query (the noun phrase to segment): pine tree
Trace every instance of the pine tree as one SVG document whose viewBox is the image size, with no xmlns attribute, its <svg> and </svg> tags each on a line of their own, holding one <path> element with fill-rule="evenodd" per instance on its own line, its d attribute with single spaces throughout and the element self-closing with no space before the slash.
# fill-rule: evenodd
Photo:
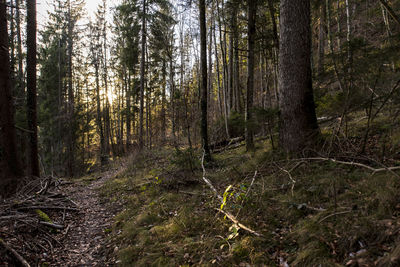
<svg viewBox="0 0 400 267">
<path fill-rule="evenodd" d="M 256 29 L 255 25 L 257 9 L 257 0 L 248 1 L 248 49 L 247 74 L 248 78 L 247 83 L 246 113 L 245 117 L 246 125 L 245 133 L 246 143 L 246 150 L 254 150 L 254 143 L 253 139 L 254 132 L 252 122 L 253 124 L 253 109 L 253 100 L 254 82 L 255 48 L 255 37 Z"/>
<path fill-rule="evenodd" d="M 208 126 L 207 117 L 208 119 L 207 112 L 207 100 L 208 96 L 207 91 L 207 67 L 206 34 L 206 7 L 205 0 L 199 0 L 199 13 L 200 33 L 201 71 L 201 127 L 202 147 L 204 151 L 205 157 L 204 157 L 206 161 L 211 161 L 211 155 L 208 143 Z"/>
<path fill-rule="evenodd" d="M 7 195 L 12 194 L 15 190 L 19 181 L 18 180 L 22 175 L 22 170 L 20 167 L 20 161 L 17 149 L 15 128 L 14 121 L 13 105 L 12 104 L 10 68 L 9 62 L 10 62 L 8 47 L 8 37 L 7 24 L 6 5 L 5 0 L 0 0 L 0 62 L 3 62 L 0 65 L 0 135 L 1 147 L 0 162 L 1 166 L 0 177 L 0 195 Z"/>
<path fill-rule="evenodd" d="M 300 0 L 296 1 L 288 0 L 282 0 L 280 6 L 281 19 L 280 34 L 279 65 L 279 77 L 281 120 L 280 131 L 280 143 L 283 149 L 287 152 L 299 153 L 304 148 L 313 144 L 319 131 L 316 117 L 311 74 L 311 37 L 310 14 L 310 1 L 306 0 Z"/>
<path fill-rule="evenodd" d="M 29 173 L 33 176 L 39 177 L 40 175 L 38 153 L 37 119 L 37 101 L 36 78 L 36 0 L 27 0 L 27 72 L 27 116 L 29 135 Z"/>
</svg>

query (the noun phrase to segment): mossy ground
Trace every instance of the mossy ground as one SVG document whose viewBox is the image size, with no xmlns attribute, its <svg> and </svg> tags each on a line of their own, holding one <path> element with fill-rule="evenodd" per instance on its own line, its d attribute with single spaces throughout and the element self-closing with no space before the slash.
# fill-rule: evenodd
<svg viewBox="0 0 400 267">
<path fill-rule="evenodd" d="M 237 227 L 216 210 L 222 205 L 201 181 L 200 153 L 189 151 L 193 161 L 189 164 L 190 155 L 184 150 L 177 152 L 172 149 L 165 149 L 133 155 L 124 170 L 100 189 L 103 197 L 121 203 L 125 209 L 115 218 L 114 231 L 121 266 L 278 266 L 285 262 L 293 266 L 398 266 L 400 260 L 400 179 L 397 174 L 390 172 L 371 173 L 368 169 L 324 161 L 286 159 L 271 149 L 268 141 L 257 142 L 256 153 L 246 153 L 243 147 L 213 155 L 214 162 L 207 166 L 207 176 L 221 194 L 230 186 L 223 209 L 228 210 L 237 217 L 240 222 L 263 235 L 259 238 Z M 256 170 L 254 184 L 250 186 Z"/>
</svg>

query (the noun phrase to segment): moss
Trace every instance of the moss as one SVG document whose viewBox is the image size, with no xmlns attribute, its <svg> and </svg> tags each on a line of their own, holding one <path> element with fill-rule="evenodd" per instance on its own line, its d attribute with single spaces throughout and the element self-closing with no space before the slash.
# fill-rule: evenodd
<svg viewBox="0 0 400 267">
<path fill-rule="evenodd" d="M 145 151 L 145 156 L 133 158 L 128 167 L 102 188 L 104 195 L 123 203 L 125 210 L 116 216 L 114 228 L 122 231 L 118 239 L 120 248 L 119 257 L 124 266 L 208 266 L 212 265 L 233 266 L 241 264 L 278 266 L 280 257 L 294 266 L 335 266 L 344 265 L 352 259 L 349 255 L 367 247 L 368 253 L 362 255 L 371 266 L 379 258 L 390 265 L 391 259 L 397 259 L 400 250 L 397 246 L 395 221 L 400 217 L 400 179 L 386 172 L 372 174 L 366 170 L 330 162 L 309 161 L 296 167 L 291 173 L 295 181 L 293 189 L 289 175 L 270 162 L 274 161 L 280 167 L 289 170 L 298 162 L 285 159 L 285 155 L 270 151 L 270 143 L 266 142 L 253 154 L 246 153 L 243 147 L 214 155 L 215 162 L 207 170 L 207 175 L 220 193 L 232 184 L 232 197 L 228 199 L 226 207 L 244 224 L 264 234 L 263 238 L 259 239 L 240 229 L 237 238 L 226 240 L 231 222 L 215 211 L 220 204 L 205 186 L 190 184 L 183 188 L 168 188 L 156 183 L 154 177 L 166 177 L 165 172 L 172 177 L 178 173 L 176 165 L 169 160 L 174 150 L 161 151 L 155 155 Z M 194 173 L 182 172 L 182 176 L 201 177 L 201 170 L 194 169 Z M 256 169 L 258 174 L 252 187 L 246 194 Z M 392 221 L 392 226 L 380 223 L 388 220 Z M 382 251 L 383 247 L 387 248 L 385 256 Z"/>
<path fill-rule="evenodd" d="M 175 221 L 177 220 L 171 219 L 165 224 L 155 226 L 150 229 L 150 233 L 156 235 L 161 241 L 165 241 L 170 239 L 179 237 L 179 234 L 182 230 L 182 226 Z"/>
<path fill-rule="evenodd" d="M 46 222 L 53 223 L 53 222 L 49 216 L 41 210 L 40 209 L 36 209 L 35 211 L 38 216 L 41 220 Z"/>
</svg>

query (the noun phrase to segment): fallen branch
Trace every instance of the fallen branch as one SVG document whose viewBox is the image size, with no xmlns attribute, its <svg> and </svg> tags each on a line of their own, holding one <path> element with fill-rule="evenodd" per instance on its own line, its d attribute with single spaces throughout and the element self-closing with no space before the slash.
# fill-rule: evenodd
<svg viewBox="0 0 400 267">
<path fill-rule="evenodd" d="M 16 214 L 16 215 L 0 216 L 0 220 L 11 220 L 9 219 L 15 220 L 28 217 L 28 215 L 24 214 Z"/>
<path fill-rule="evenodd" d="M 378 168 L 374 168 L 370 166 L 361 163 L 353 162 L 349 162 L 337 160 L 332 158 L 315 157 L 313 158 L 303 158 L 299 160 L 311 160 L 330 161 L 335 163 L 347 165 L 360 167 L 365 168 L 371 171 L 372 171 L 373 174 L 379 172 L 387 171 L 391 172 L 395 170 L 400 170 L 400 166 L 388 167 Z"/>
<path fill-rule="evenodd" d="M 7 250 L 20 262 L 22 266 L 29 267 L 30 267 L 29 263 L 16 251 L 0 238 L 0 244 Z"/>
<path fill-rule="evenodd" d="M 233 215 L 227 211 L 224 211 L 220 209 L 215 209 L 226 215 L 227 219 L 228 218 L 237 225 L 241 228 L 249 232 L 254 235 L 259 237 L 263 236 L 263 235 L 249 228 L 242 224 L 236 219 L 234 215 Z M 203 180 L 210 188 L 215 194 L 218 199 L 222 202 L 223 202 L 223 198 L 212 184 L 206 177 L 206 171 L 204 165 L 204 163 L 205 151 L 203 150 L 202 160 L 201 163 L 203 171 Z M 257 174 L 257 173 L 258 172 L 254 173 Z"/>
<path fill-rule="evenodd" d="M 255 172 L 250 185 L 245 195 L 245 199 L 246 198 L 250 191 L 254 183 L 255 179 L 257 175 L 257 171 L 255 171 Z"/>
<path fill-rule="evenodd" d="M 227 211 L 225 211 L 217 208 L 215 209 L 222 213 L 234 223 L 240 227 L 241 228 L 247 231 L 256 236 L 260 237 L 264 236 L 262 234 L 258 233 L 255 231 L 247 227 L 239 222 L 232 214 Z"/>
<path fill-rule="evenodd" d="M 223 197 L 220 195 L 219 194 L 215 187 L 212 184 L 206 177 L 206 171 L 204 166 L 204 162 L 205 152 L 204 150 L 202 157 L 201 163 L 203 171 L 203 176 L 202 178 L 203 180 L 210 188 L 215 194 L 218 199 L 222 202 L 223 201 Z"/>
<path fill-rule="evenodd" d="M 333 216 L 344 214 L 350 213 L 352 211 L 350 210 L 347 211 L 337 212 L 324 217 L 325 218 L 323 218 L 318 222 L 320 223 L 329 218 Z"/>
<path fill-rule="evenodd" d="M 75 211 L 79 211 L 79 209 L 75 208 L 66 207 L 56 206 L 28 206 L 24 207 L 19 207 L 15 209 L 18 210 L 23 210 L 38 209 L 42 209 L 47 210 L 45 209 L 62 210 Z"/>
<path fill-rule="evenodd" d="M 283 168 L 276 164 L 275 164 L 281 171 L 286 173 L 291 181 L 291 193 L 293 198 L 294 194 L 294 188 L 296 181 L 297 180 L 294 180 L 291 174 L 291 172 Z"/>
<path fill-rule="evenodd" d="M 52 223 L 48 222 L 40 221 L 39 223 L 46 226 L 56 229 L 64 229 L 64 226 L 62 225 Z"/>
</svg>

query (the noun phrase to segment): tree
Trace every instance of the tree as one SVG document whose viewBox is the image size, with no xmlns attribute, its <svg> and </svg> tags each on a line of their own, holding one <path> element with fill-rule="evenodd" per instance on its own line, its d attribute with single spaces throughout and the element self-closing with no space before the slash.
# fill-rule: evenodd
<svg viewBox="0 0 400 267">
<path fill-rule="evenodd" d="M 249 0 L 248 3 L 248 59 L 247 63 L 248 65 L 247 69 L 248 71 L 246 107 L 246 115 L 245 113 L 246 126 L 245 130 L 246 148 L 248 150 L 254 150 L 253 132 L 252 117 L 253 100 L 254 82 L 254 65 L 255 57 L 254 53 L 255 43 L 255 35 L 256 31 L 255 24 L 257 9 L 257 0 Z"/>
<path fill-rule="evenodd" d="M 144 106 L 145 74 L 145 61 L 146 39 L 146 0 L 143 0 L 142 26 L 141 35 L 142 33 L 141 50 L 141 55 L 140 76 L 140 104 L 139 125 L 139 148 L 142 149 L 144 145 L 143 135 L 143 127 L 144 129 L 143 120 Z"/>
<path fill-rule="evenodd" d="M 207 50 L 206 41 L 207 37 L 206 32 L 206 15 L 205 17 L 206 9 L 205 0 L 199 0 L 199 8 L 200 38 L 200 47 L 201 69 L 201 78 L 200 76 L 201 82 L 201 130 L 202 146 L 204 150 L 205 156 L 205 161 L 211 161 L 211 155 L 208 143 L 208 134 L 207 111 L 207 96 L 208 98 L 207 89 L 207 53 L 206 48 Z"/>
<path fill-rule="evenodd" d="M 81 136 L 79 132 L 83 123 L 83 117 L 79 114 L 80 106 L 78 97 L 83 84 L 79 79 L 83 77 L 82 73 L 79 69 L 80 65 L 77 61 L 81 47 L 82 32 L 77 23 L 82 16 L 83 0 L 58 0 L 51 3 L 53 8 L 50 12 L 50 17 L 40 34 L 41 42 L 39 49 L 38 58 L 40 69 L 38 81 L 38 119 L 42 161 L 44 168 L 44 172 L 49 171 L 56 175 L 72 175 L 78 170 L 81 154 L 79 143 Z"/>
<path fill-rule="evenodd" d="M 18 155 L 17 149 L 12 100 L 11 92 L 9 56 L 8 45 L 9 45 L 8 40 L 6 6 L 5 0 L 0 0 L 0 58 L 0 132 L 1 150 L 0 158 L 1 162 L 0 181 L 0 193 L 3 195 L 7 195 L 12 193 L 16 189 L 18 178 L 22 176 L 22 172 Z"/>
<path fill-rule="evenodd" d="M 316 116 L 313 94 L 311 71 L 311 38 L 310 15 L 310 1 L 306 0 L 282 0 L 280 6 L 281 22 L 280 29 L 279 70 L 279 79 L 281 119 L 280 130 L 280 144 L 285 151 L 295 153 L 299 152 L 304 148 L 313 144 L 316 136 L 319 132 Z"/>
<path fill-rule="evenodd" d="M 40 173 L 38 155 L 38 147 L 37 124 L 37 101 L 36 78 L 36 0 L 27 0 L 27 70 L 27 116 L 29 135 L 29 173 L 33 176 L 39 177 Z"/>
</svg>

